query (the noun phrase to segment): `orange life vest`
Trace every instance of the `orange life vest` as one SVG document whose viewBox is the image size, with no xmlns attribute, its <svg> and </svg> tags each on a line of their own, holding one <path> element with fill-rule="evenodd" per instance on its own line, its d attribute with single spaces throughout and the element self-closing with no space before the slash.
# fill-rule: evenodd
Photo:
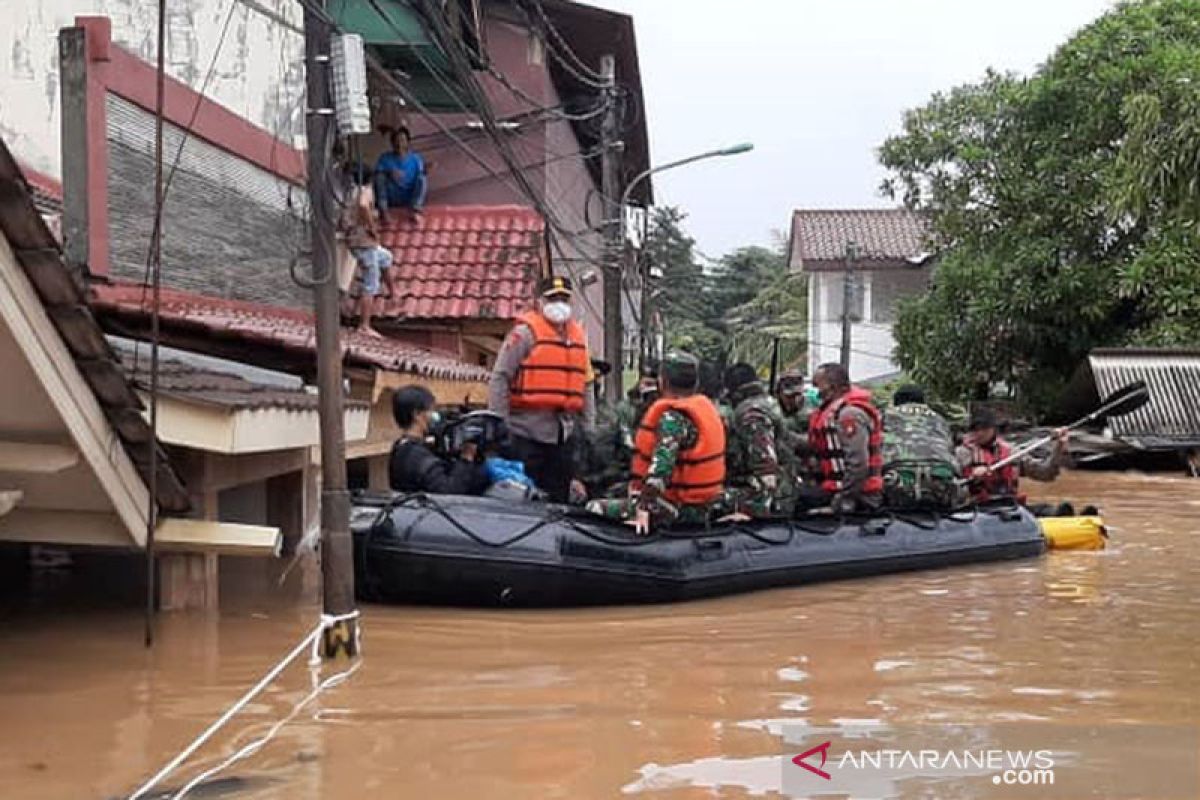
<svg viewBox="0 0 1200 800">
<path fill-rule="evenodd" d="M 1021 503 L 1025 502 L 1024 496 L 1019 493 L 1019 469 L 1016 463 L 1009 463 L 979 479 L 972 479 L 969 484 L 971 499 L 976 502 L 986 502 L 997 497 L 1014 497 Z M 964 443 L 970 452 L 971 460 L 964 473 L 968 478 L 976 467 L 989 467 L 1009 457 L 1012 451 L 1010 445 L 997 436 L 989 446 L 979 445 L 969 436 Z"/>
<path fill-rule="evenodd" d="M 883 425 L 881 416 L 873 404 L 869 392 L 853 386 L 847 393 L 836 399 L 823 405 L 811 414 L 809 430 L 809 442 L 814 455 L 818 459 L 822 483 L 821 488 L 832 495 L 844 489 L 844 450 L 839 423 L 839 415 L 849 405 L 866 411 L 871 420 L 871 430 L 868 442 L 868 476 L 860 490 L 865 494 L 879 494 L 883 491 L 882 468 Z"/>
<path fill-rule="evenodd" d="M 637 485 L 647 476 L 657 439 L 657 427 L 663 415 L 669 410 L 675 410 L 687 416 L 697 428 L 697 441 L 691 448 L 680 453 L 664 495 L 667 500 L 678 505 L 703 505 L 716 500 L 723 491 L 725 472 L 726 433 L 718 410 L 709 398 L 699 393 L 685 398 L 663 398 L 656 401 L 644 415 L 635 438 L 635 453 L 632 460 L 631 473 Z"/>
<path fill-rule="evenodd" d="M 561 332 L 538 311 L 530 311 L 519 317 L 519 323 L 528 326 L 533 333 L 534 343 L 532 350 L 523 362 L 510 388 L 510 407 L 516 410 L 555 411 L 578 413 L 583 410 L 587 378 L 590 365 L 584 330 L 578 322 L 570 319 Z"/>
</svg>

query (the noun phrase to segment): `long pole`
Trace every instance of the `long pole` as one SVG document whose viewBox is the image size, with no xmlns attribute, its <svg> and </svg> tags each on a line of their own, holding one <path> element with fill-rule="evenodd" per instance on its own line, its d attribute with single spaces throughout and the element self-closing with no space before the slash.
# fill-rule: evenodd
<svg viewBox="0 0 1200 800">
<path fill-rule="evenodd" d="M 310 210 L 316 322 L 318 405 L 320 428 L 321 473 L 321 560 L 323 588 L 323 610 L 327 615 L 342 616 L 355 611 L 352 541 L 349 524 L 350 503 L 346 476 L 339 302 L 335 271 L 334 204 L 327 176 L 334 135 L 328 58 L 331 50 L 331 30 L 323 15 L 324 0 L 309 0 L 305 5 L 304 18 L 307 96 L 308 187 Z M 325 658 L 357 655 L 357 621 L 346 619 L 324 629 L 321 649 Z"/>
<path fill-rule="evenodd" d="M 620 195 L 619 160 L 619 127 L 615 97 L 615 58 L 611 55 L 602 55 L 600 61 L 600 74 L 604 85 L 603 98 L 607 108 L 601 124 L 601 162 L 602 194 L 605 201 L 605 261 L 603 272 L 604 320 L 604 354 L 611 367 L 605 386 L 605 397 L 611 405 L 619 402 L 622 389 L 623 374 L 622 299 L 621 286 L 625 249 L 625 232 L 624 207 L 617 201 Z"/>
<path fill-rule="evenodd" d="M 852 315 L 851 310 L 853 306 L 855 282 L 854 267 L 858 254 L 858 248 L 856 242 L 849 242 L 846 247 L 841 324 L 841 338 L 840 361 L 842 367 L 849 371 L 851 363 L 852 333 Z"/>
<path fill-rule="evenodd" d="M 144 643 L 147 648 L 153 644 L 156 597 L 155 552 L 155 537 L 158 515 L 158 394 L 161 285 L 161 247 L 164 195 L 163 161 L 164 141 L 165 52 L 166 42 L 166 0 L 159 0 L 158 5 L 155 141 L 155 212 L 151 236 L 151 273 L 152 295 L 150 375 L 150 416 L 149 459 L 147 525 L 145 546 L 146 562 L 146 588 L 144 630 Z"/>
</svg>

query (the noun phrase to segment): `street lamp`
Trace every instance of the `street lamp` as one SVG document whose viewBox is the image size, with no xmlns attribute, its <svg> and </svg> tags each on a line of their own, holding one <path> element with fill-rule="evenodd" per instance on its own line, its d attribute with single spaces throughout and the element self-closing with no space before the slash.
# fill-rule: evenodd
<svg viewBox="0 0 1200 800">
<path fill-rule="evenodd" d="M 709 151 L 650 168 L 638 174 L 627 184 L 618 207 L 619 248 L 616 254 L 618 274 L 627 236 L 625 211 L 634 188 L 651 175 L 706 159 L 739 155 L 753 150 L 755 146 L 747 141 L 727 147 Z M 646 329 L 649 324 L 649 305 L 650 297 L 647 291 L 647 279 L 643 270 L 639 269 L 642 296 L 640 306 L 639 369 L 644 369 L 647 358 L 647 346 L 648 338 Z"/>
<path fill-rule="evenodd" d="M 622 196 L 619 208 L 622 232 L 624 234 L 624 218 L 623 209 L 627 206 L 633 189 L 642 181 L 654 174 L 706 159 L 743 154 L 754 149 L 754 145 L 748 142 L 744 142 L 727 147 L 705 152 L 645 170 L 637 175 L 628 183 Z"/>
</svg>

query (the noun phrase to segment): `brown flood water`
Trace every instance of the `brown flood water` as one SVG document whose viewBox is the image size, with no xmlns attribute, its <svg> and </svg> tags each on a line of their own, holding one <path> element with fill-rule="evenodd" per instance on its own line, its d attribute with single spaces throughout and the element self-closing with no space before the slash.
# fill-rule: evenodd
<svg viewBox="0 0 1200 800">
<path fill-rule="evenodd" d="M 1107 552 L 1054 554 L 1034 560 L 775 591 L 681 606 L 527 613 L 371 607 L 365 608 L 365 656 L 360 671 L 295 718 L 265 749 L 225 773 L 247 779 L 226 796 L 238 798 L 698 798 L 772 795 L 779 785 L 780 723 L 877 719 L 890 724 L 1032 720 L 1091 725 L 1109 722 L 1183 724 L 1198 720 L 1197 680 L 1200 651 L 1200 480 L 1076 474 L 1049 488 L 1046 496 L 1099 500 L 1106 510 L 1115 545 Z M 0 636 L 0 798 L 105 798 L 126 795 L 215 718 L 310 628 L 315 612 L 291 610 L 162 617 L 157 647 L 143 651 L 137 612 L 79 612 L 17 617 Z M 311 688 L 308 669 L 300 662 L 168 783 L 176 786 L 277 721 Z"/>
</svg>

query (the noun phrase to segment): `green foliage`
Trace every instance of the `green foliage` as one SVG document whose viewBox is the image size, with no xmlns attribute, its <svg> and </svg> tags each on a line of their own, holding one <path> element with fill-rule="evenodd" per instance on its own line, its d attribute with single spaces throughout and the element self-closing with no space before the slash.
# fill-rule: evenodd
<svg viewBox="0 0 1200 800">
<path fill-rule="evenodd" d="M 651 219 L 644 256 L 664 271 L 660 284 L 665 290 L 656 301 L 663 314 L 668 348 L 684 349 L 720 366 L 743 359 L 764 371 L 769 367 L 773 336 L 781 337 L 781 363 L 786 364 L 803 358 L 806 335 L 807 294 L 803 277 L 790 274 L 782 245 L 773 248 L 750 246 L 736 249 L 705 270 L 696 257 L 694 242 L 683 230 L 685 215 L 676 208 L 656 208 Z"/>
<path fill-rule="evenodd" d="M 1200 336 L 1200 81 L 1200 0 L 1150 0 L 1122 5 L 1079 32 L 1028 79 L 989 72 L 981 82 L 938 95 L 905 116 L 903 133 L 884 142 L 879 157 L 890 174 L 882 190 L 927 214 L 941 256 L 929 294 L 903 306 L 896 329 L 898 360 L 914 377 L 942 395 L 966 396 L 982 384 L 1005 382 L 1032 408 L 1047 408 L 1077 363 L 1094 347 L 1138 342 L 1168 345 L 1193 344 Z"/>
</svg>

